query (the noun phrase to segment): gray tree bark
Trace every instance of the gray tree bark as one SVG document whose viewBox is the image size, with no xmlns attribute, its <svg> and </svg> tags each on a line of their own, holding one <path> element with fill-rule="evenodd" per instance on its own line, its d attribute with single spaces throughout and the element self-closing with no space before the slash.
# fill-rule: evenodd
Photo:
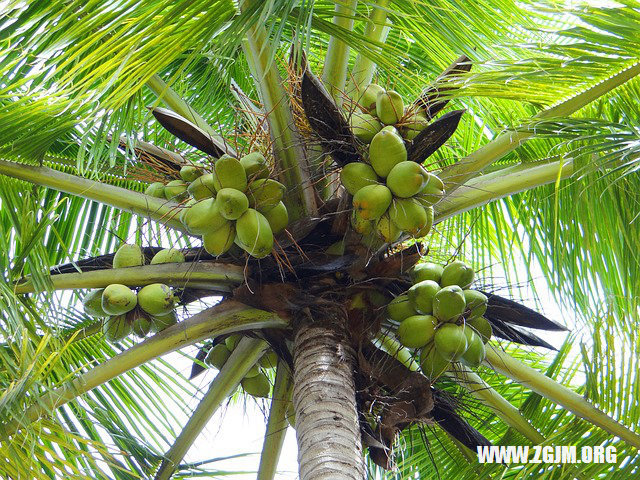
<svg viewBox="0 0 640 480">
<path fill-rule="evenodd" d="M 302 323 L 296 327 L 294 343 L 294 382 L 293 399 L 296 416 L 296 429 L 298 446 L 299 480 L 364 480 L 365 470 L 357 411 L 353 373 L 355 353 L 346 340 L 344 329 L 339 320 L 325 317 L 322 321 Z"/>
</svg>

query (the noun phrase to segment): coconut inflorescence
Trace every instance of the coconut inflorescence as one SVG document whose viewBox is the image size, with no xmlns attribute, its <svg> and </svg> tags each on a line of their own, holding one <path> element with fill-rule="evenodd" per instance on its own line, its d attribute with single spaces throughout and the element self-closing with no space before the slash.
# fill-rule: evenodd
<svg viewBox="0 0 640 480">
<path fill-rule="evenodd" d="M 183 166 L 180 172 L 180 179 L 169 183 L 165 186 L 158 182 L 149 185 L 146 194 L 154 196 L 167 195 L 166 191 L 173 182 L 185 184 L 184 192 L 173 194 L 170 198 L 183 200 L 187 197 L 179 196 L 186 192 L 191 198 L 185 202 L 179 218 L 190 234 L 202 236 L 203 246 L 209 254 L 219 256 L 229 251 L 235 244 L 254 257 L 263 258 L 271 253 L 274 243 L 274 237 L 287 227 L 289 220 L 287 209 L 282 201 L 286 187 L 274 179 L 269 178 L 270 172 L 268 162 L 260 152 L 252 152 L 238 159 L 226 154 L 215 160 L 210 171 L 202 167 L 194 166 Z M 174 188 L 173 193 L 178 191 Z"/>
<path fill-rule="evenodd" d="M 153 284 L 138 288 L 131 288 L 125 285 L 115 283 L 101 289 L 90 290 L 84 297 L 82 301 L 85 312 L 90 316 L 102 319 L 105 338 L 111 342 L 118 342 L 133 333 L 142 338 L 152 332 L 158 332 L 177 322 L 177 316 L 174 310 L 178 300 L 173 291 L 169 286 L 162 284 Z M 124 268 L 140 266 L 145 264 L 145 257 L 140 246 L 133 244 L 122 244 L 114 255 L 113 268 Z M 171 248 L 161 250 L 155 254 L 150 263 L 155 264 L 185 262 L 185 257 L 181 250 Z"/>
<path fill-rule="evenodd" d="M 429 263 L 418 264 L 411 271 L 412 285 L 407 292 L 396 297 L 386 306 L 386 315 L 388 319 L 399 323 L 396 334 L 399 341 L 407 348 L 420 349 L 420 359 L 423 373 L 433 380 L 450 368 L 453 362 L 461 362 L 470 367 L 478 367 L 485 358 L 485 345 L 492 337 L 492 326 L 483 315 L 487 309 L 488 299 L 483 293 L 469 288 L 475 277 L 475 272 L 472 267 L 461 261 L 454 261 L 445 266 Z"/>
</svg>

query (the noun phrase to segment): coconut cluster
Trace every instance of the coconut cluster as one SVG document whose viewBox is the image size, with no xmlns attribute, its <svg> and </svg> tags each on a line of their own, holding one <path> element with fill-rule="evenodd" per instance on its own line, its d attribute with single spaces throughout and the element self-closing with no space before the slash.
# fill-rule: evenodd
<svg viewBox="0 0 640 480">
<path fill-rule="evenodd" d="M 241 385 L 245 393 L 255 397 L 265 398 L 269 397 L 271 389 L 271 384 L 265 370 L 271 369 L 276 367 L 278 359 L 277 354 L 272 350 L 268 350 L 260 359 L 249 371 L 241 381 Z M 231 335 L 223 341 L 216 344 L 209 351 L 204 361 L 208 365 L 214 367 L 220 370 L 226 362 L 242 337 L 239 335 Z"/>
<path fill-rule="evenodd" d="M 285 229 L 289 219 L 286 207 L 282 201 L 285 191 L 284 185 L 269 177 L 269 170 L 267 162 L 263 155 L 258 152 L 253 152 L 238 159 L 225 154 L 215 161 L 210 172 L 194 166 L 183 166 L 180 172 L 181 180 L 175 180 L 164 185 L 158 182 L 149 185 L 145 194 L 181 201 L 191 196 L 179 218 L 189 233 L 202 236 L 203 246 L 208 253 L 217 256 L 226 252 L 235 244 L 255 258 L 264 258 L 272 252 L 274 236 Z"/>
<path fill-rule="evenodd" d="M 428 126 L 429 121 L 422 109 L 410 108 L 405 108 L 403 99 L 399 93 L 393 90 L 386 90 L 378 84 L 372 83 L 365 88 L 358 99 L 358 106 L 360 110 L 352 113 L 350 119 L 351 128 L 355 136 L 368 145 L 377 133 L 381 131 L 386 126 L 394 126 L 402 137 L 407 141 L 411 141 L 423 130 Z"/>
<path fill-rule="evenodd" d="M 384 91 L 379 85 L 371 84 L 365 90 L 360 100 L 360 107 L 368 113 L 354 113 L 351 117 L 352 130 L 357 137 L 369 146 L 367 162 L 355 162 L 345 165 L 341 171 L 341 183 L 353 197 L 353 213 L 351 221 L 354 230 L 364 235 L 375 233 L 386 242 L 393 242 L 399 239 L 403 232 L 416 237 L 423 237 L 430 231 L 434 216 L 433 206 L 444 194 L 444 184 L 437 176 L 426 171 L 422 165 L 408 159 L 406 146 L 402 134 L 413 130 L 400 122 L 406 117 L 402 99 L 395 91 Z"/>
<path fill-rule="evenodd" d="M 407 292 L 397 297 L 387 305 L 387 317 L 399 323 L 396 334 L 399 341 L 408 348 L 421 349 L 420 358 L 422 370 L 429 378 L 434 379 L 450 368 L 452 362 L 461 362 L 471 367 L 478 367 L 485 358 L 485 345 L 492 336 L 492 326 L 483 316 L 487 309 L 488 299 L 483 293 L 469 288 L 474 279 L 475 273 L 472 267 L 460 261 L 454 261 L 444 267 L 433 263 L 426 263 L 415 266 L 412 272 L 413 285 Z"/>
<path fill-rule="evenodd" d="M 158 332 L 176 323 L 177 319 L 175 308 L 177 299 L 170 287 L 160 283 L 154 283 L 138 289 L 133 289 L 121 284 L 112 284 L 102 289 L 95 289 L 88 292 L 83 299 L 84 310 L 90 316 L 104 319 L 103 332 L 107 340 L 114 342 L 122 340 L 133 332 L 141 338 L 152 332 Z M 113 269 L 145 265 L 145 257 L 138 245 L 124 244 L 115 253 L 113 261 Z M 176 249 L 165 249 L 158 252 L 151 260 L 151 264 L 172 263 L 184 262 L 185 258 L 181 251 Z"/>
</svg>

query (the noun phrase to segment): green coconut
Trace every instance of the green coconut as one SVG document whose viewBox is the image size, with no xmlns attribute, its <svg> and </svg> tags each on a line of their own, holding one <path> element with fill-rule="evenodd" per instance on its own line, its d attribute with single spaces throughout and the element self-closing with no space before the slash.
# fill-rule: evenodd
<svg viewBox="0 0 640 480">
<path fill-rule="evenodd" d="M 351 225 L 354 230 L 358 233 L 364 235 L 368 235 L 372 233 L 374 229 L 374 222 L 369 220 L 362 219 L 354 209 L 351 216 Z"/>
<path fill-rule="evenodd" d="M 456 285 L 464 289 L 468 287 L 474 280 L 475 272 L 473 268 L 464 262 L 460 261 L 454 261 L 444 267 L 443 273 L 440 282 L 443 287 L 452 285 Z"/>
<path fill-rule="evenodd" d="M 396 135 L 401 136 L 395 126 L 391 125 L 387 125 L 380 130 L 383 131 L 395 134 Z"/>
<path fill-rule="evenodd" d="M 245 375 L 245 378 L 252 378 L 262 373 L 258 364 L 254 364 Z"/>
<path fill-rule="evenodd" d="M 353 208 L 362 220 L 375 220 L 379 218 L 386 212 L 390 205 L 392 200 L 392 195 L 390 190 L 384 185 L 369 185 L 363 187 L 354 194 L 353 199 Z"/>
<path fill-rule="evenodd" d="M 258 179 L 250 183 L 247 190 L 247 195 L 251 208 L 258 210 L 267 210 L 275 207 L 283 199 L 286 188 L 284 185 L 277 181 L 272 179 Z"/>
<path fill-rule="evenodd" d="M 407 140 L 412 140 L 423 130 L 429 125 L 429 121 L 426 116 L 423 112 L 415 112 L 408 115 L 402 122 L 402 136 Z"/>
<path fill-rule="evenodd" d="M 276 367 L 278 362 L 279 358 L 276 352 L 272 350 L 268 350 L 259 360 L 259 366 L 265 369 L 271 369 Z"/>
<path fill-rule="evenodd" d="M 208 232 L 214 231 L 223 226 L 228 220 L 223 217 L 218 204 L 215 198 L 206 198 L 195 203 L 189 207 L 184 209 L 181 215 L 181 220 L 189 233 L 196 235 L 202 235 Z"/>
<path fill-rule="evenodd" d="M 428 171 L 425 185 L 419 193 L 418 198 L 425 206 L 430 206 L 435 204 L 440 201 L 444 194 L 444 184 L 440 178 Z"/>
<path fill-rule="evenodd" d="M 393 90 L 389 90 L 385 92 L 379 92 L 376 98 L 376 113 L 381 122 L 387 125 L 397 124 L 404 114 L 404 105 L 403 100 L 399 93 Z"/>
<path fill-rule="evenodd" d="M 240 158 L 240 162 L 244 169 L 249 182 L 261 178 L 268 178 L 270 173 L 268 164 L 264 156 L 259 152 L 252 152 Z"/>
<path fill-rule="evenodd" d="M 231 351 L 233 351 L 236 347 L 242 338 L 242 335 L 238 334 L 234 334 L 225 338 L 225 344 L 227 348 Z"/>
<path fill-rule="evenodd" d="M 475 317 L 467 320 L 466 325 L 474 330 L 482 339 L 484 343 L 488 342 L 492 336 L 493 332 L 492 327 L 488 320 L 483 317 Z"/>
<path fill-rule="evenodd" d="M 225 218 L 229 220 L 237 220 L 249 207 L 249 201 L 246 195 L 242 192 L 238 190 L 230 188 L 222 188 L 217 192 L 216 201 L 220 214 Z"/>
<path fill-rule="evenodd" d="M 434 298 L 441 288 L 439 284 L 431 280 L 425 280 L 415 284 L 408 290 L 407 294 L 413 308 L 420 313 L 427 315 L 433 314 L 433 304 Z"/>
<path fill-rule="evenodd" d="M 401 322 L 407 318 L 419 314 L 417 312 L 411 303 L 407 294 L 403 294 L 396 297 L 387 305 L 386 309 L 387 317 L 394 321 Z"/>
<path fill-rule="evenodd" d="M 108 317 L 103 324 L 102 331 L 107 341 L 112 342 L 117 342 L 127 337 L 132 332 L 132 326 L 127 320 L 125 314 Z"/>
<path fill-rule="evenodd" d="M 145 193 L 147 195 L 158 198 L 165 198 L 164 191 L 165 187 L 163 183 L 159 182 L 153 182 L 146 188 Z"/>
<path fill-rule="evenodd" d="M 135 308 L 135 309 L 127 313 L 126 316 L 127 321 L 129 322 L 132 328 L 133 333 L 142 338 L 149 334 L 151 330 L 152 326 L 152 322 L 151 317 L 147 314 L 140 308 Z"/>
<path fill-rule="evenodd" d="M 389 173 L 386 180 L 386 184 L 396 197 L 405 198 L 412 197 L 420 192 L 424 187 L 428 179 L 428 175 L 425 169 L 417 163 L 412 161 L 404 161 L 395 165 Z"/>
<path fill-rule="evenodd" d="M 467 337 L 467 349 L 461 357 L 462 362 L 471 367 L 477 367 L 484 361 L 486 354 L 485 346 L 481 337 L 474 332 L 473 329 L 467 326 L 464 330 Z"/>
<path fill-rule="evenodd" d="M 377 84 L 371 83 L 364 89 L 358 100 L 359 105 L 366 111 L 375 113 L 376 109 L 376 103 L 377 97 L 379 93 L 384 92 L 384 88 Z"/>
<path fill-rule="evenodd" d="M 340 179 L 342 184 L 351 195 L 355 195 L 359 190 L 365 186 L 378 184 L 378 177 L 372 167 L 362 162 L 352 162 L 343 167 L 340 173 Z"/>
<path fill-rule="evenodd" d="M 221 255 L 229 251 L 229 249 L 233 246 L 236 234 L 236 231 L 234 223 L 230 221 L 226 221 L 221 227 L 214 231 L 208 232 L 202 235 L 203 246 L 208 253 L 215 256 Z"/>
<path fill-rule="evenodd" d="M 144 255 L 139 245 L 133 244 L 124 244 L 119 247 L 114 256 L 113 261 L 113 268 L 121 268 L 144 265 L 145 261 Z"/>
<path fill-rule="evenodd" d="M 384 214 L 377 220 L 376 225 L 376 231 L 380 238 L 384 240 L 384 242 L 388 243 L 392 243 L 398 240 L 401 236 L 402 232 L 390 218 L 389 214 Z"/>
<path fill-rule="evenodd" d="M 427 223 L 427 215 L 423 207 L 411 198 L 395 198 L 391 204 L 389 211 L 389 216 L 391 220 L 399 229 L 412 235 L 416 235 Z"/>
<path fill-rule="evenodd" d="M 444 287 L 436 293 L 433 299 L 433 313 L 441 322 L 454 322 L 461 316 L 464 311 L 466 306 L 464 294 L 461 288 L 456 285 Z"/>
<path fill-rule="evenodd" d="M 434 340 L 435 328 L 437 324 L 437 319 L 430 315 L 414 315 L 407 318 L 401 322 L 397 330 L 397 336 L 399 341 L 407 348 L 421 348 Z"/>
<path fill-rule="evenodd" d="M 440 281 L 443 270 L 443 266 L 430 262 L 426 262 L 415 265 L 410 272 L 411 279 L 413 284 L 426 280 L 431 280 L 437 283 L 441 282 Z"/>
<path fill-rule="evenodd" d="M 185 257 L 182 251 L 178 249 L 170 248 L 160 250 L 160 251 L 155 254 L 150 263 L 153 264 L 179 263 L 185 263 Z"/>
<path fill-rule="evenodd" d="M 381 130 L 382 126 L 378 120 L 370 114 L 354 112 L 349 118 L 351 129 L 354 135 L 365 144 L 369 144 L 375 135 Z"/>
<path fill-rule="evenodd" d="M 268 222 L 274 235 L 276 235 L 281 232 L 287 227 L 289 220 L 288 211 L 284 203 L 281 201 L 274 207 L 265 211 L 261 212 L 264 215 Z"/>
<path fill-rule="evenodd" d="M 200 169 L 195 166 L 191 165 L 182 166 L 179 174 L 182 180 L 189 183 L 194 181 L 203 174 Z"/>
<path fill-rule="evenodd" d="M 183 199 L 186 197 L 187 189 L 188 184 L 181 180 L 172 180 L 165 185 L 164 190 L 164 195 L 166 199 L 178 201 Z"/>
<path fill-rule="evenodd" d="M 434 337 L 434 344 L 437 351 L 444 359 L 451 361 L 458 361 L 467 349 L 467 335 L 466 335 L 463 327 L 449 323 L 445 323 L 436 330 Z"/>
<path fill-rule="evenodd" d="M 424 226 L 416 233 L 414 235 L 415 238 L 421 238 L 427 236 L 430 231 L 433 225 L 434 219 L 434 211 L 433 207 L 429 206 L 424 208 L 424 210 L 427 220 Z"/>
<path fill-rule="evenodd" d="M 216 193 L 214 178 L 213 174 L 209 173 L 201 176 L 196 179 L 189 185 L 187 189 L 189 193 L 194 199 L 198 200 L 202 200 L 208 198 L 214 197 Z"/>
<path fill-rule="evenodd" d="M 377 309 L 387 306 L 391 299 L 388 295 L 377 290 L 367 290 L 366 295 L 368 303 Z"/>
<path fill-rule="evenodd" d="M 486 312 L 488 304 L 488 300 L 486 296 L 482 293 L 476 290 L 467 289 L 463 291 L 465 297 L 466 307 L 467 312 L 466 315 L 467 320 L 478 317 L 482 316 Z"/>
<path fill-rule="evenodd" d="M 245 392 L 250 395 L 255 397 L 262 398 L 268 398 L 271 390 L 271 385 L 269 380 L 267 376 L 263 373 L 259 373 L 258 375 L 251 377 L 246 377 L 241 381 L 241 385 Z"/>
<path fill-rule="evenodd" d="M 224 155 L 214 163 L 213 170 L 213 180 L 214 186 L 217 192 L 224 188 L 232 188 L 244 192 L 247 187 L 247 176 L 243 166 L 238 159 Z"/>
<path fill-rule="evenodd" d="M 104 289 L 102 295 L 102 308 L 105 313 L 109 315 L 122 315 L 132 310 L 137 304 L 137 297 L 135 292 L 125 285 L 119 284 L 111 284 Z"/>
<path fill-rule="evenodd" d="M 231 352 L 224 343 L 218 343 L 210 349 L 205 358 L 204 361 L 205 364 L 212 366 L 220 370 L 226 362 L 230 356 Z"/>
<path fill-rule="evenodd" d="M 172 311 L 167 314 L 163 315 L 155 315 L 151 316 L 152 324 L 152 328 L 151 326 L 153 332 L 159 332 L 177 323 L 178 319 L 175 311 Z"/>
<path fill-rule="evenodd" d="M 255 209 L 250 208 L 236 221 L 236 243 L 248 253 L 255 258 L 263 258 L 269 255 L 273 248 L 274 240 L 272 230 L 266 217 Z"/>
<path fill-rule="evenodd" d="M 175 307 L 177 300 L 170 287 L 161 283 L 155 283 L 143 287 L 138 293 L 138 303 L 144 311 L 151 315 L 168 315 Z"/>
<path fill-rule="evenodd" d="M 421 350 L 420 357 L 420 361 L 421 369 L 425 376 L 429 378 L 432 382 L 450 368 L 451 362 L 440 355 L 433 343 L 427 345 Z"/>
<path fill-rule="evenodd" d="M 370 144 L 369 149 L 369 161 L 377 174 L 381 177 L 386 178 L 392 169 L 399 163 L 407 160 L 407 152 L 402 138 L 396 133 L 389 130 L 383 129 L 375 135 Z"/>
<path fill-rule="evenodd" d="M 87 315 L 94 317 L 105 317 L 109 315 L 103 310 L 102 305 L 102 296 L 104 289 L 95 289 L 89 291 L 84 297 L 82 301 L 84 310 Z"/>
</svg>

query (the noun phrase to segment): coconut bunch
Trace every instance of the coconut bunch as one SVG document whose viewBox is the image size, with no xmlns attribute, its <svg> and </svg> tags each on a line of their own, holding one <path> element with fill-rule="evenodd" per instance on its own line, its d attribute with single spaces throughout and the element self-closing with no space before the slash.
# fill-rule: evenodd
<svg viewBox="0 0 640 480">
<path fill-rule="evenodd" d="M 241 381 L 241 385 L 245 393 L 258 398 L 265 398 L 269 397 L 271 390 L 271 384 L 265 371 L 276 367 L 278 359 L 278 355 L 272 350 L 268 350 L 260 359 L 249 371 Z M 204 361 L 208 365 L 214 367 L 220 370 L 226 362 L 242 337 L 239 335 L 231 335 L 223 341 L 216 344 L 210 349 Z"/>
<path fill-rule="evenodd" d="M 204 249 L 212 255 L 218 256 L 226 252 L 235 244 L 254 257 L 263 258 L 270 254 L 274 244 L 274 236 L 284 230 L 288 223 L 288 212 L 282 200 L 286 187 L 270 177 L 267 161 L 260 152 L 253 152 L 238 159 L 225 154 L 215 161 L 211 173 L 193 166 L 183 166 L 180 171 L 181 180 L 175 180 L 163 185 L 158 182 L 150 185 L 145 193 L 159 197 L 162 188 L 162 194 L 166 199 L 183 200 L 191 196 L 181 214 L 180 219 L 189 233 L 202 237 Z"/>
<path fill-rule="evenodd" d="M 469 288 L 476 276 L 473 268 L 461 261 L 454 261 L 444 267 L 433 263 L 424 263 L 415 266 L 412 271 L 412 287 L 405 293 L 398 296 L 387 305 L 387 318 L 400 323 L 396 333 L 399 341 L 406 347 L 413 349 L 420 349 L 421 368 L 427 377 L 434 379 L 450 368 L 453 362 L 461 362 L 470 367 L 478 367 L 485 358 L 485 345 L 492 336 L 492 326 L 483 316 L 487 309 L 488 299 L 483 293 Z"/>
<path fill-rule="evenodd" d="M 377 133 L 381 131 L 385 126 L 395 126 L 402 138 L 411 142 L 417 135 L 429 125 L 429 121 L 423 109 L 413 106 L 405 108 L 403 99 L 399 93 L 393 90 L 386 90 L 378 84 L 372 83 L 365 88 L 358 100 L 359 111 L 353 112 L 350 117 L 350 125 L 355 136 L 368 145 Z"/>
<path fill-rule="evenodd" d="M 407 151 L 404 141 L 394 126 L 386 126 L 372 137 L 369 147 L 368 163 L 362 162 L 350 162 L 342 168 L 340 176 L 342 184 L 353 197 L 353 213 L 351 221 L 353 227 L 359 234 L 368 235 L 374 232 L 386 242 L 395 242 L 404 233 L 417 237 L 424 237 L 431 229 L 434 216 L 433 205 L 438 202 L 444 192 L 444 184 L 437 176 L 425 170 L 423 166 L 416 162 L 407 160 Z"/>
<path fill-rule="evenodd" d="M 121 284 L 112 284 L 102 289 L 96 289 L 89 291 L 83 299 L 83 306 L 86 313 L 90 316 L 103 319 L 103 332 L 107 340 L 114 342 L 120 341 L 132 333 L 142 338 L 151 332 L 158 332 L 176 323 L 177 319 L 175 308 L 177 299 L 170 287 L 160 283 L 154 283 L 138 289 L 133 289 Z M 113 268 L 121 268 L 145 265 L 145 258 L 140 246 L 131 244 L 124 244 L 116 252 L 113 259 Z M 176 249 L 162 249 L 152 259 L 150 264 L 175 263 L 185 262 L 185 258 L 181 251 Z"/>
</svg>

